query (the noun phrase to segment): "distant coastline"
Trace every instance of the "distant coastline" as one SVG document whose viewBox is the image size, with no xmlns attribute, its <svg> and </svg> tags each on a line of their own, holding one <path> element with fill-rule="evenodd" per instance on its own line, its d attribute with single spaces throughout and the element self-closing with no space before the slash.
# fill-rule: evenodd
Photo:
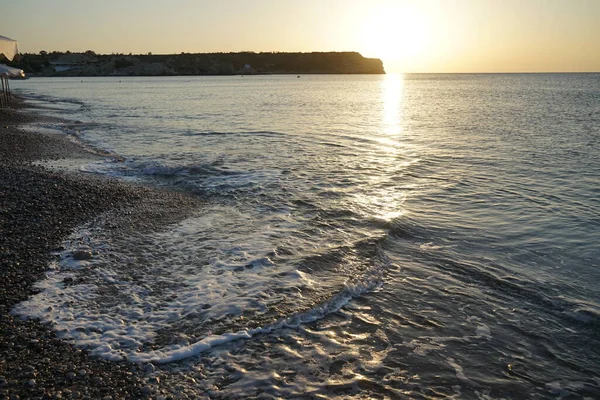
<svg viewBox="0 0 600 400">
<path fill-rule="evenodd" d="M 82 53 L 60 52 L 47 52 L 43 51 L 37 54 L 24 54 L 19 62 L 10 63 L 10 65 L 22 69 L 30 76 L 140 76 L 211 75 L 253 75 L 276 74 L 385 74 L 382 60 L 374 58 L 366 58 L 357 52 L 322 52 L 300 53 L 266 52 L 259 53 L 251 52 L 225 53 L 186 53 L 165 55 L 141 54 L 117 54 L 103 55 L 89 51 Z"/>
</svg>

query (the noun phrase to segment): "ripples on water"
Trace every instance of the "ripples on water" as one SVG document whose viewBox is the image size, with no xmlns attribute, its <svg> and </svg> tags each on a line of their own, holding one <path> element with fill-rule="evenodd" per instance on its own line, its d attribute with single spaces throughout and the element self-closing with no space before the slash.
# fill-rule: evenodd
<svg viewBox="0 0 600 400">
<path fill-rule="evenodd" d="M 71 235 L 60 260 L 40 286 L 44 291 L 16 308 L 15 312 L 52 321 L 59 334 L 103 357 L 156 363 L 166 391 L 218 397 L 270 396 L 464 398 L 600 398 L 600 285 L 599 274 L 600 208 L 598 201 L 600 114 L 600 76 L 596 74 L 508 75 L 306 76 L 299 80 L 288 76 L 185 78 L 138 78 L 34 79 L 14 85 L 51 113 L 73 121 L 55 126 L 89 144 L 120 157 L 83 166 L 83 170 L 187 191 L 206 200 L 206 207 L 158 232 L 130 231 L 124 234 L 105 228 L 121 222 L 119 214 L 105 215 Z M 74 261 L 69 254 L 84 245 L 98 252 L 91 261 Z M 64 286 L 64 277 L 73 277 L 76 284 Z"/>
</svg>

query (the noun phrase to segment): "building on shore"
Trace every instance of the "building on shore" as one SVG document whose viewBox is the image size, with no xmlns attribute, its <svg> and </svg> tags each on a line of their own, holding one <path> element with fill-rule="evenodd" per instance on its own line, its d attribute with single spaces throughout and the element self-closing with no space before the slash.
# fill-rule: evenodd
<svg viewBox="0 0 600 400">
<path fill-rule="evenodd" d="M 77 70 L 82 70 L 88 65 L 97 63 L 97 58 L 84 53 L 68 53 L 61 56 L 54 60 L 50 61 L 50 64 L 55 72 L 59 73 L 62 72 Z"/>
</svg>

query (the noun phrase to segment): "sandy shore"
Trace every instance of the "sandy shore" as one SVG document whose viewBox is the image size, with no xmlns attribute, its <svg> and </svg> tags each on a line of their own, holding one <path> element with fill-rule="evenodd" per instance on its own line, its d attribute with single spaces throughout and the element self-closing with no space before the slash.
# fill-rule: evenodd
<svg viewBox="0 0 600 400">
<path fill-rule="evenodd" d="M 138 210 L 136 218 L 160 223 L 161 219 L 181 217 L 198 205 L 198 201 L 178 193 L 159 191 L 80 173 L 62 172 L 36 165 L 38 160 L 93 157 L 86 150 L 62 136 L 24 130 L 20 126 L 37 118 L 21 109 L 0 113 L 0 399 L 74 398 L 101 399 L 170 398 L 162 395 L 159 381 L 145 376 L 143 371 L 148 367 L 124 362 L 116 363 L 96 358 L 66 342 L 58 339 L 50 327 L 35 321 L 24 321 L 9 314 L 12 307 L 35 292 L 33 284 L 43 276 L 48 264 L 66 236 L 81 224 L 110 209 L 127 208 Z"/>
</svg>

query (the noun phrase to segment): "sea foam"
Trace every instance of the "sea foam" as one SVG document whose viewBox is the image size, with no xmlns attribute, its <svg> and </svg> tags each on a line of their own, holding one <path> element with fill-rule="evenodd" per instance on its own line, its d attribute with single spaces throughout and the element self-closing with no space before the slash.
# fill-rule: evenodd
<svg viewBox="0 0 600 400">
<path fill-rule="evenodd" d="M 212 206 L 193 217 L 169 226 L 158 232 L 122 231 L 109 229 L 115 218 L 108 216 L 80 228 L 67 239 L 57 261 L 51 265 L 46 278 L 35 285 L 41 292 L 13 308 L 13 313 L 26 318 L 36 318 L 51 324 L 61 338 L 72 340 L 92 354 L 111 360 L 128 360 L 138 362 L 167 363 L 196 355 L 221 344 L 311 322 L 340 309 L 351 299 L 375 288 L 381 282 L 378 269 L 373 266 L 353 281 L 340 277 L 323 280 L 299 269 L 292 253 L 286 254 L 286 260 L 277 260 L 275 238 L 283 236 L 239 210 L 225 206 Z M 79 249 L 89 252 L 92 258 L 82 260 L 74 256 Z M 225 230 L 229 233 L 225 239 L 218 233 Z"/>
</svg>

